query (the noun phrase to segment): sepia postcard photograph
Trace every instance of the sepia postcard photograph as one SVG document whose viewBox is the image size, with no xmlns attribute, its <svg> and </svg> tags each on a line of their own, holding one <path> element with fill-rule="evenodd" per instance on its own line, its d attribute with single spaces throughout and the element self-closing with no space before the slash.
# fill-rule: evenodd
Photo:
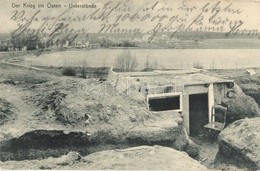
<svg viewBox="0 0 260 171">
<path fill-rule="evenodd" d="M 260 0 L 0 0 L 0 170 L 144 170 L 205 171 L 209 170 L 230 171 L 256 171 L 260 169 Z"/>
</svg>

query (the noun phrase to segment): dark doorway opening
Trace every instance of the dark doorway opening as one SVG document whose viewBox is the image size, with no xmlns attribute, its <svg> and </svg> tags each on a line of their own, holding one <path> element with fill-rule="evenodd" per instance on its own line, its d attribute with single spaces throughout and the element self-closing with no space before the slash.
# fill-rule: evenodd
<svg viewBox="0 0 260 171">
<path fill-rule="evenodd" d="M 169 97 L 163 97 L 153 98 L 149 99 L 149 107 L 151 111 L 158 111 L 175 110 L 179 110 L 180 108 L 180 96 L 171 96 Z"/>
<path fill-rule="evenodd" d="M 190 95 L 189 98 L 189 111 L 190 129 L 190 135 L 193 136 L 201 136 L 205 135 L 205 131 L 204 126 L 205 125 L 208 123 L 208 94 L 197 94 L 193 95 Z"/>
</svg>

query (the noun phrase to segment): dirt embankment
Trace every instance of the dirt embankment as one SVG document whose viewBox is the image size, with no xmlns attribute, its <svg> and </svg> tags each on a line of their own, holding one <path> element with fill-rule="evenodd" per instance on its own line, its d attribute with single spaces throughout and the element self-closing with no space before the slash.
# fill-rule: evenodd
<svg viewBox="0 0 260 171">
<path fill-rule="evenodd" d="M 235 80 L 237 83 L 241 88 L 245 94 L 251 96 L 257 103 L 260 108 L 260 74 L 251 76 L 247 74 L 248 75 L 244 74 L 247 76 L 241 76 L 236 78 Z"/>
<path fill-rule="evenodd" d="M 136 146 L 145 145 L 161 145 L 170 147 L 188 152 L 190 156 L 197 157 L 198 153 L 198 149 L 187 138 L 182 128 L 182 117 L 177 113 L 153 113 L 148 110 L 143 96 L 137 92 L 133 92 L 129 95 L 122 92 L 118 92 L 115 88 L 105 81 L 97 79 L 83 79 L 68 77 L 60 77 L 46 73 L 30 70 L 14 69 L 9 66 L 4 68 L 0 68 L 0 74 L 1 78 L 0 83 L 0 97 L 12 103 L 14 107 L 14 120 L 5 122 L 0 128 L 2 131 L 0 134 L 0 157 L 2 161 L 11 160 L 23 160 L 28 159 L 32 163 L 44 162 L 45 160 L 32 161 L 32 159 L 45 159 L 49 157 L 59 157 L 72 151 L 76 151 L 83 155 L 111 149 L 119 149 Z M 236 115 L 240 112 L 243 118 L 245 113 L 255 115 L 257 107 L 254 104 L 238 97 L 235 102 L 225 102 L 230 106 L 234 105 L 233 112 L 230 116 Z M 9 162 L 1 162 L 2 166 L 13 165 L 19 167 L 19 162 L 15 163 Z M 76 168 L 82 168 L 86 166 L 79 161 L 79 166 L 73 165 L 68 165 L 65 167 Z M 163 154 L 156 148 L 148 151 L 155 155 Z M 117 163 L 114 161 L 113 169 L 122 167 L 126 163 Z M 241 100 L 243 107 L 239 112 L 237 109 L 237 100 Z M 182 163 L 183 156 L 177 159 L 173 158 L 171 160 Z M 145 156 L 140 156 L 134 160 L 146 160 Z M 120 154 L 108 151 L 116 156 L 120 156 Z M 173 166 L 161 167 L 158 168 L 174 168 Z M 100 157 L 108 155 L 105 151 Z M 144 166 L 151 164 L 147 161 Z M 98 156 L 100 152 L 92 156 Z M 131 154 L 124 154 L 125 156 L 136 154 Z M 248 108 L 248 104 L 253 107 Z M 151 161 L 156 160 L 151 157 Z M 44 166 L 40 168 L 49 168 Z"/>
<path fill-rule="evenodd" d="M 0 97 L 0 125 L 2 125 L 8 121 L 9 121 L 15 118 L 14 113 L 14 106 L 9 102 L 4 99 L 1 99 Z"/>
<path fill-rule="evenodd" d="M 234 87 L 235 93 L 234 98 L 224 100 L 222 103 L 226 106 L 228 107 L 227 116 L 227 125 L 228 125 L 240 119 L 248 118 L 259 117 L 260 115 L 260 111 L 257 104 L 253 98 L 245 94 L 237 84 L 235 84 L 235 89 Z"/>
<path fill-rule="evenodd" d="M 189 149 L 189 143 L 182 129 L 182 119 L 179 113 L 166 113 L 163 115 L 159 113 L 151 113 L 147 108 L 144 97 L 137 92 L 133 94 L 129 95 L 118 92 L 109 83 L 95 79 L 83 79 L 68 77 L 60 77 L 47 73 L 19 68 L 14 70 L 9 65 L 0 69 L 1 73 L 0 88 L 5 91 L 1 91 L 1 96 L 12 101 L 13 105 L 18 108 L 14 122 L 8 122 L 0 127 L 1 130 L 0 157 L 2 161 L 11 160 L 38 159 L 53 156 L 57 157 L 65 154 L 70 151 L 77 151 L 84 155 L 98 151 L 117 148 L 122 148 L 143 145 L 162 145 L 171 147 L 181 150 Z"/>
<path fill-rule="evenodd" d="M 130 170 L 141 169 L 150 170 L 148 169 L 157 170 L 198 170 L 203 171 L 208 169 L 199 163 L 199 162 L 189 157 L 186 153 L 175 150 L 171 148 L 159 146 L 138 146 L 140 147 L 135 147 L 123 149 L 107 150 L 91 154 L 83 158 L 79 153 L 75 152 L 69 152 L 68 154 L 58 158 L 49 158 L 42 160 L 35 160 L 15 162 L 15 161 L 0 162 L 0 166 L 4 169 L 12 169 L 16 168 L 23 169 L 83 169 L 97 170 L 96 169 L 102 170 L 109 169 Z"/>
</svg>

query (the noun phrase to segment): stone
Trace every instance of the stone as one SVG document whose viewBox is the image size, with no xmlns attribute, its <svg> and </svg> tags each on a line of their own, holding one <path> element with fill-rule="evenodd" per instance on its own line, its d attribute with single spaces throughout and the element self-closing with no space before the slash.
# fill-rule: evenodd
<svg viewBox="0 0 260 171">
<path fill-rule="evenodd" d="M 230 125 L 220 133 L 218 143 L 219 141 L 219 151 L 216 158 L 216 161 L 223 161 L 229 163 L 234 164 L 240 167 L 245 167 L 249 169 L 257 170 L 260 169 L 260 143 L 259 145 L 260 139 L 260 117 L 256 118 L 238 120 Z"/>
<path fill-rule="evenodd" d="M 156 146 L 138 146 L 140 147 L 135 147 L 119 150 L 110 150 L 94 153 L 83 158 L 87 162 L 86 169 L 96 169 L 101 170 L 105 169 L 122 170 L 133 170 L 137 169 L 144 170 L 151 170 L 149 169 L 156 170 L 206 170 L 208 169 L 197 161 L 188 156 L 185 152 L 181 152 L 174 149 L 168 147 Z"/>
</svg>

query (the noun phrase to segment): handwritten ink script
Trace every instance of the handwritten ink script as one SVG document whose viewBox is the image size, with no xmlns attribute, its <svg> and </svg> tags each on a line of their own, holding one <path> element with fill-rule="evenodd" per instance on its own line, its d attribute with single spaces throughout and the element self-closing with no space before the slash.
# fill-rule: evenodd
<svg viewBox="0 0 260 171">
<path fill-rule="evenodd" d="M 32 0 L 31 3 L 12 3 L 12 13 L 10 20 L 16 23 L 16 28 L 13 28 L 12 33 L 15 36 L 20 36 L 24 34 L 29 35 L 43 35 L 47 42 L 54 42 L 58 44 L 68 41 L 73 42 L 79 35 L 87 33 L 106 33 L 129 34 L 137 35 L 142 34 L 147 35 L 147 42 L 152 42 L 159 33 L 164 33 L 172 37 L 179 32 L 218 32 L 225 33 L 226 37 L 233 35 L 243 35 L 259 37 L 259 30 L 257 26 L 249 22 L 249 18 L 255 16 L 250 16 L 250 12 L 238 3 L 230 1 L 193 1 L 185 0 L 172 2 L 171 0 L 165 1 L 148 1 L 126 0 L 124 1 L 104 1 L 96 4 L 92 2 L 80 4 L 67 3 L 60 1 L 56 1 L 56 3 L 34 3 Z"/>
</svg>

